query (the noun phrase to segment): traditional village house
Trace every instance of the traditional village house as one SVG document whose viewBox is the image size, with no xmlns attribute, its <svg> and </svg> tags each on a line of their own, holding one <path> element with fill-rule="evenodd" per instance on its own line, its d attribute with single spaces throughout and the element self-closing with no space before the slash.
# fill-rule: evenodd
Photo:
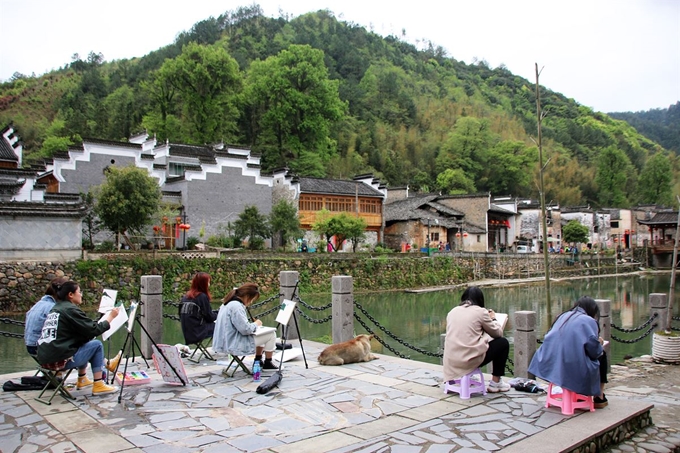
<svg viewBox="0 0 680 453">
<path fill-rule="evenodd" d="M 652 239 L 645 242 L 644 247 L 651 247 L 652 255 L 652 266 L 657 267 L 672 267 L 673 250 L 675 242 L 675 235 L 677 227 L 678 217 L 678 212 L 668 209 L 653 213 L 651 211 L 648 219 L 638 219 L 639 229 L 647 229 Z"/>
<path fill-rule="evenodd" d="M 23 149 L 20 141 L 11 125 L 4 128 L 0 136 L 0 232 L 0 260 L 25 260 L 29 259 L 52 260 L 63 260 L 81 257 L 82 239 L 82 231 L 81 226 L 85 208 L 78 197 L 70 197 L 46 193 L 47 186 L 38 182 L 40 178 L 39 173 L 46 170 L 42 167 L 21 168 Z"/>
<path fill-rule="evenodd" d="M 519 231 L 516 242 L 519 245 L 530 245 L 532 253 L 538 253 L 542 252 L 543 229 L 541 218 L 541 208 L 539 200 L 525 199 L 519 199 L 517 203 L 517 209 L 521 216 Z M 551 202 L 546 205 L 546 219 L 547 241 L 554 250 L 559 250 L 563 245 L 561 228 L 563 224 L 561 213 L 559 205 L 555 204 Z"/>
<path fill-rule="evenodd" d="M 314 249 L 321 246 L 329 247 L 324 238 L 320 238 L 318 234 L 311 230 L 317 219 L 319 211 L 326 209 L 333 215 L 344 213 L 363 218 L 367 222 L 366 236 L 362 244 L 371 247 L 383 241 L 383 204 L 387 194 L 386 187 L 377 179 L 370 174 L 357 176 L 350 180 L 326 179 L 296 176 L 286 168 L 273 170 L 273 202 L 275 203 L 280 199 L 286 199 L 293 202 L 297 206 L 301 227 L 305 232 L 303 238 L 310 247 Z M 352 250 L 352 245 L 349 240 L 342 244 L 338 243 L 336 238 L 331 238 L 330 248 L 336 251 Z"/>
<path fill-rule="evenodd" d="M 446 243 L 449 250 L 463 250 L 463 227 L 464 213 L 443 205 L 436 201 L 439 196 L 435 194 L 417 195 L 408 198 L 408 189 L 406 189 L 406 198 L 401 188 L 393 192 L 390 188 L 388 197 L 391 201 L 385 205 L 385 244 L 390 248 L 395 250 L 410 251 L 426 250 L 430 248 L 438 248 L 440 241 L 446 250 Z"/>
<path fill-rule="evenodd" d="M 183 247 L 188 235 L 198 236 L 192 231 L 179 230 L 179 225 L 193 223 L 196 231 L 205 220 L 205 236 L 217 234 L 219 230 L 237 219 L 246 206 L 256 206 L 263 215 L 271 213 L 271 176 L 261 176 L 259 157 L 244 148 L 229 146 L 212 147 L 165 143 L 158 144 L 144 133 L 133 137 L 134 143 L 84 138 L 82 145 L 69 147 L 69 151 L 53 156 L 52 175 L 60 184 L 60 192 L 73 193 L 86 192 L 105 181 L 105 169 L 111 166 L 123 167 L 131 165 L 146 169 L 149 175 L 157 179 L 162 191 L 164 201 L 173 203 L 178 207 L 177 215 L 168 219 L 165 245 Z"/>
</svg>

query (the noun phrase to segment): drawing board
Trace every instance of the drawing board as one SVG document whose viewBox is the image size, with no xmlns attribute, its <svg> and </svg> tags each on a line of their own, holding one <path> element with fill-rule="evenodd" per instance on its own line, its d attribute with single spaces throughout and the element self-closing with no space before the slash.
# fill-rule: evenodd
<svg viewBox="0 0 680 453">
<path fill-rule="evenodd" d="M 297 304 L 295 301 L 285 299 L 281 304 L 278 314 L 275 321 L 285 326 L 287 326 L 294 311 Z"/>
<path fill-rule="evenodd" d="M 183 384 L 179 377 L 183 379 L 185 384 L 189 382 L 179 351 L 176 346 L 164 344 L 154 344 L 154 350 L 157 346 L 158 350 L 153 352 L 153 361 L 158 372 L 162 377 L 164 382 L 175 384 Z M 158 352 L 161 351 L 165 357 L 165 358 Z M 177 374 L 172 370 L 173 366 L 177 373 Z"/>
</svg>

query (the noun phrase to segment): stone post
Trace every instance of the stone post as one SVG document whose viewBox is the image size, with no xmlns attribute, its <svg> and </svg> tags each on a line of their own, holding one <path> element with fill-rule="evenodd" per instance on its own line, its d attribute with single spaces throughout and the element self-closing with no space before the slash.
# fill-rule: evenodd
<svg viewBox="0 0 680 453">
<path fill-rule="evenodd" d="M 141 277 L 141 286 L 140 290 L 141 314 L 140 321 L 148 333 L 149 337 L 142 332 L 140 340 L 141 355 L 148 359 L 152 357 L 152 343 L 151 339 L 157 343 L 162 343 L 163 323 L 162 289 L 163 287 L 162 276 L 156 275 L 147 275 Z"/>
<path fill-rule="evenodd" d="M 650 316 L 653 316 L 655 313 L 659 315 L 652 321 L 652 324 L 656 323 L 657 327 L 655 330 L 660 330 L 665 328 L 665 324 L 668 316 L 668 295 L 665 293 L 650 293 L 649 297 L 650 311 Z"/>
<path fill-rule="evenodd" d="M 515 311 L 514 316 L 515 331 L 514 338 L 514 377 L 534 378 L 533 374 L 529 376 L 528 369 L 531 360 L 537 348 L 536 331 L 535 333 L 536 321 L 536 311 Z"/>
<path fill-rule="evenodd" d="M 350 276 L 332 276 L 332 339 L 334 344 L 340 343 L 349 340 L 353 338 L 354 330 L 354 319 L 353 278 Z"/>
<path fill-rule="evenodd" d="M 299 273 L 296 271 L 282 271 L 279 276 L 280 278 L 280 292 L 282 295 L 280 299 L 282 303 L 284 299 L 293 300 L 294 293 L 299 293 L 299 288 L 297 288 L 299 277 Z M 295 340 L 299 339 L 297 323 L 297 316 L 294 312 L 290 319 L 290 321 L 286 330 L 286 341 Z"/>
<path fill-rule="evenodd" d="M 604 349 L 607 355 L 608 361 L 608 371 L 611 367 L 611 300 L 597 299 L 595 300 L 599 307 L 600 315 L 599 323 L 600 335 L 606 343 Z"/>
</svg>

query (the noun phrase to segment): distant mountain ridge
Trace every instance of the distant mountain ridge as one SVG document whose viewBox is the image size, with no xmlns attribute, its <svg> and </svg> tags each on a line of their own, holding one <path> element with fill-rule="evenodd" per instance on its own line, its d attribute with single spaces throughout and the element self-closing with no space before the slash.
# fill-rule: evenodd
<svg viewBox="0 0 680 453">
<path fill-rule="evenodd" d="M 106 62 L 103 55 L 92 52 L 84 59 L 77 56 L 65 68 L 34 78 L 16 74 L 12 81 L 0 85 L 0 126 L 12 122 L 22 137 L 27 160 L 46 158 L 87 136 L 120 141 L 145 128 L 161 140 L 191 144 L 225 142 L 246 146 L 262 154 L 263 171 L 285 164 L 304 176 L 343 177 L 372 172 L 392 186 L 408 185 L 415 189 L 453 193 L 489 192 L 537 198 L 538 157 L 535 139 L 537 129 L 535 83 L 513 74 L 503 66 L 491 68 L 483 61 L 468 65 L 446 55 L 444 49 L 432 43 L 423 51 L 392 36 L 382 37 L 355 24 L 338 21 L 330 11 L 319 11 L 295 17 L 266 18 L 259 6 L 253 5 L 203 20 L 178 35 L 175 42 L 139 58 Z M 545 114 L 542 125 L 547 198 L 563 204 L 628 205 L 640 202 L 664 202 L 643 197 L 637 186 L 651 157 L 661 152 L 668 159 L 668 172 L 674 159 L 661 145 L 661 139 L 642 135 L 626 122 L 595 111 L 541 86 L 541 106 Z M 197 118 L 197 106 L 188 91 L 181 91 L 167 83 L 181 71 L 180 64 L 211 57 L 236 62 L 236 69 L 218 89 L 220 102 L 204 119 Z M 326 98 L 295 84 L 292 75 L 298 67 L 308 67 L 303 74 L 309 75 L 319 54 L 323 67 L 317 78 Z M 274 75 L 287 84 L 284 94 L 297 101 L 275 115 L 276 100 L 269 97 Z M 221 118 L 200 134 L 195 131 L 217 116 Z M 673 165 L 671 187 L 676 191 L 678 178 Z M 309 126 L 309 109 L 314 107 L 315 125 Z"/>
<path fill-rule="evenodd" d="M 666 149 L 673 151 L 677 154 L 680 154 L 680 100 L 666 109 L 652 109 L 647 111 L 629 112 L 614 112 L 607 114 L 613 118 L 623 120 L 629 123 L 639 132 L 646 137 L 658 143 Z"/>
</svg>

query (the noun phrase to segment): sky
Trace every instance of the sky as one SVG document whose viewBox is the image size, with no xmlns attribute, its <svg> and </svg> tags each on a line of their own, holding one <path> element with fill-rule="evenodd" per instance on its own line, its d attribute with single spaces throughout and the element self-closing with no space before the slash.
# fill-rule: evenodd
<svg viewBox="0 0 680 453">
<path fill-rule="evenodd" d="M 279 17 L 282 12 L 291 17 L 323 9 L 328 10 L 338 19 L 359 25 L 384 36 L 394 35 L 423 49 L 429 41 L 446 50 L 448 56 L 467 63 L 483 60 L 492 68 L 503 65 L 513 73 L 535 83 L 535 63 L 540 69 L 540 84 L 600 112 L 641 111 L 657 108 L 666 108 L 680 100 L 680 0 L 421 0 L 416 2 L 373 0 L 262 0 L 258 2 L 267 17 Z M 76 52 L 84 59 L 90 51 L 102 53 L 106 61 L 139 57 L 173 42 L 179 32 L 190 29 L 195 22 L 252 4 L 253 0 L 197 0 L 181 3 L 175 0 L 119 0 L 115 2 L 72 0 L 65 2 L 50 0 L 0 0 L 0 20 L 4 42 L 0 49 L 0 80 L 6 81 L 16 72 L 39 75 L 67 64 Z"/>
</svg>

